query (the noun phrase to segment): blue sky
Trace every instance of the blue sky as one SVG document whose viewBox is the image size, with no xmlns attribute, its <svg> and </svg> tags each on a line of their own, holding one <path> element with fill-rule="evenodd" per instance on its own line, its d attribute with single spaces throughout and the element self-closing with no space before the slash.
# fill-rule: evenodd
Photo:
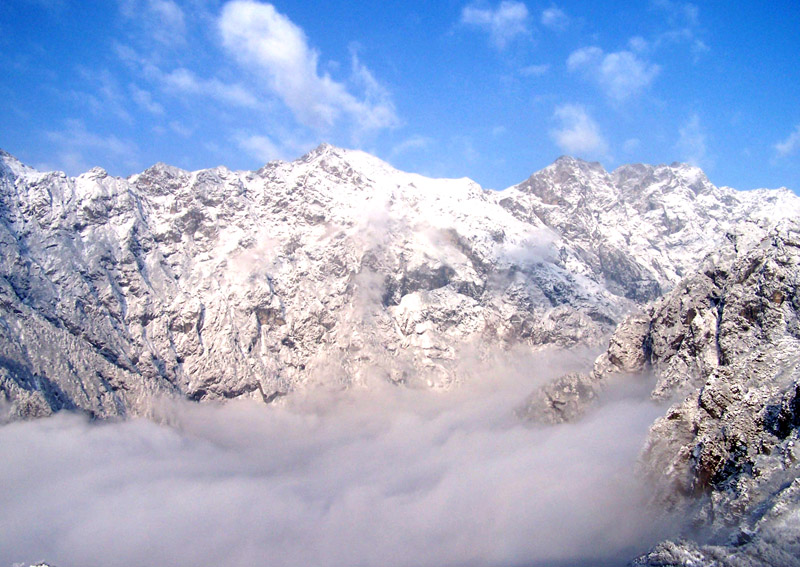
<svg viewBox="0 0 800 567">
<path fill-rule="evenodd" d="M 399 168 L 432 176 L 471 177 L 485 187 L 500 189 L 516 183 L 565 153 L 600 162 L 609 170 L 623 163 L 687 161 L 703 168 L 714 183 L 744 189 L 785 186 L 800 192 L 800 1 L 686 3 L 675 0 L 629 2 L 439 1 L 370 2 L 281 0 L 273 3 L 237 0 L 4 0 L 0 5 L 0 146 L 35 167 L 64 170 L 73 176 L 97 164 L 115 175 L 130 175 L 160 160 L 191 170 L 222 165 L 237 169 L 255 169 L 272 159 L 294 159 L 324 141 L 371 152 Z"/>
</svg>

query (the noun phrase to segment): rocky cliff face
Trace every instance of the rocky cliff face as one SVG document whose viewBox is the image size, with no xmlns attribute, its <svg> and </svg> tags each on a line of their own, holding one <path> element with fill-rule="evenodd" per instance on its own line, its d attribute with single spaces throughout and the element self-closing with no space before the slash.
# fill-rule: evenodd
<svg viewBox="0 0 800 567">
<path fill-rule="evenodd" d="M 544 421 L 558 422 L 576 418 L 611 382 L 648 380 L 656 400 L 678 400 L 651 428 L 641 459 L 642 472 L 650 477 L 655 488 L 654 501 L 658 508 L 676 511 L 693 519 L 705 542 L 665 542 L 636 561 L 635 565 L 800 565 L 796 535 L 800 526 L 800 466 L 796 446 L 800 432 L 800 226 L 796 221 L 785 221 L 772 228 L 746 222 L 727 234 L 726 243 L 707 258 L 698 272 L 682 281 L 671 292 L 622 323 L 590 375 L 568 375 L 533 395 L 525 409 L 526 415 Z"/>
<path fill-rule="evenodd" d="M 274 162 L 255 172 L 233 172 L 223 168 L 191 172 L 160 164 L 127 179 L 114 178 L 97 168 L 76 178 L 32 170 L 3 152 L 0 159 L 0 388 L 14 415 L 37 416 L 63 409 L 81 409 L 99 417 L 147 413 L 152 396 L 167 394 L 198 400 L 250 397 L 267 402 L 313 384 L 344 387 L 376 380 L 441 389 L 471 377 L 461 358 L 515 345 L 533 349 L 549 346 L 600 345 L 626 312 L 672 286 L 723 239 L 723 229 L 742 219 L 795 214 L 798 200 L 788 192 L 741 193 L 711 185 L 699 170 L 685 166 L 627 166 L 609 175 L 598 166 L 565 157 L 519 186 L 498 193 L 485 191 L 469 180 L 435 180 L 401 172 L 366 154 L 323 146 L 293 163 Z"/>
<path fill-rule="evenodd" d="M 589 163 L 568 157 L 563 157 L 520 184 L 500 193 L 500 203 L 520 219 L 539 219 L 561 235 L 566 245 L 560 251 L 566 267 L 579 273 L 584 270 L 614 293 L 642 303 L 655 299 L 670 289 L 684 277 L 694 272 L 705 255 L 721 244 L 727 229 L 745 220 L 770 224 L 781 218 L 789 218 L 798 211 L 795 197 L 789 190 L 740 192 L 727 187 L 714 187 L 700 169 L 684 164 L 652 166 L 641 164 L 625 165 L 608 174 L 598 163 Z"/>
<path fill-rule="evenodd" d="M 659 379 L 653 395 L 686 395 L 652 426 L 642 462 L 660 487 L 656 498 L 668 506 L 689 510 L 709 532 L 711 545 L 697 547 L 694 552 L 727 565 L 800 565 L 797 535 L 800 525 L 800 466 L 796 446 L 800 423 L 800 225 L 791 223 L 769 233 L 756 244 L 730 258 L 721 258 L 678 289 L 657 309 L 648 336 L 657 336 L 662 340 L 652 342 L 651 356 Z M 661 564 L 664 545 L 642 560 L 643 564 Z"/>
</svg>

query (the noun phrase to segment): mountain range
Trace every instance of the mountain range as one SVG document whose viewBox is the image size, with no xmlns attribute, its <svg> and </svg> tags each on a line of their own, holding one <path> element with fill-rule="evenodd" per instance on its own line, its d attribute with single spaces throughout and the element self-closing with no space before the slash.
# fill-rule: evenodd
<svg viewBox="0 0 800 567">
<path fill-rule="evenodd" d="M 299 389 L 315 386 L 346 387 L 377 381 L 444 389 L 471 377 L 458 360 L 500 347 L 600 346 L 629 311 L 667 292 L 725 240 L 726 230 L 744 221 L 764 225 L 798 215 L 800 200 L 787 189 L 742 192 L 712 185 L 700 169 L 679 163 L 668 166 L 627 165 L 608 174 L 599 164 L 564 157 L 506 191 L 487 191 L 468 179 L 432 179 L 399 171 L 366 153 L 323 145 L 294 162 L 273 162 L 256 171 L 231 171 L 223 167 L 190 173 L 161 163 L 126 179 L 111 176 L 98 167 L 73 179 L 60 172 L 37 172 L 3 151 L 0 162 L 0 388 L 18 416 L 41 416 L 63 409 L 79 409 L 98 417 L 147 414 L 151 397 L 166 394 L 197 400 L 249 397 L 269 402 Z"/>
<path fill-rule="evenodd" d="M 129 178 L 112 177 L 99 167 L 72 179 L 61 172 L 39 172 L 0 150 L 0 390 L 6 419 L 42 417 L 61 410 L 78 410 L 96 418 L 152 415 L 155 400 L 165 395 L 197 402 L 247 397 L 267 404 L 308 388 L 367 388 L 375 382 L 445 391 L 482 378 L 474 362 L 501 352 L 586 348 L 600 352 L 593 369 L 560 377 L 534 392 L 517 413 L 523 419 L 553 424 L 579 419 L 615 383 L 645 381 L 652 398 L 673 404 L 652 426 L 640 460 L 641 474 L 652 479 L 654 508 L 682 514 L 702 529 L 703 541 L 665 541 L 635 560 L 634 565 L 797 565 L 800 498 L 798 442 L 800 420 L 800 198 L 787 189 L 743 191 L 713 185 L 699 168 L 688 165 L 625 165 L 609 173 L 599 164 L 565 157 L 504 191 L 485 190 L 469 179 L 433 179 L 400 171 L 366 153 L 322 145 L 294 162 L 271 162 L 257 171 L 231 171 L 223 167 L 190 172 L 160 163 Z"/>
</svg>

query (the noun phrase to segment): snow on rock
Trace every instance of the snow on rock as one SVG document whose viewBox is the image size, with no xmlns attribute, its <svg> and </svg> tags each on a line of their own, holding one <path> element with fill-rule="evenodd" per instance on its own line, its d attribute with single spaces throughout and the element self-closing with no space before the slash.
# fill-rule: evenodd
<svg viewBox="0 0 800 567">
<path fill-rule="evenodd" d="M 697 272 L 683 280 L 671 292 L 628 318 L 612 336 L 608 350 L 597 359 L 591 375 L 568 375 L 534 393 L 523 410 L 525 416 L 542 421 L 557 422 L 575 419 L 611 383 L 643 381 L 651 385 L 653 399 L 674 402 L 665 415 L 653 424 L 641 456 L 641 470 L 653 483 L 653 500 L 658 509 L 676 511 L 703 529 L 704 542 L 666 541 L 636 560 L 633 565 L 683 566 L 698 565 L 800 565 L 797 535 L 800 524 L 800 452 L 795 448 L 800 439 L 800 223 L 795 219 L 781 221 L 771 228 L 754 222 L 742 223 L 727 234 L 724 244 L 707 257 Z"/>
<path fill-rule="evenodd" d="M 631 309 L 669 289 L 721 242 L 723 228 L 747 216 L 767 222 L 798 211 L 798 199 L 788 192 L 742 193 L 712 186 L 699 170 L 685 166 L 625 166 L 610 174 L 597 165 L 565 157 L 520 185 L 501 192 L 485 191 L 469 179 L 432 179 L 399 171 L 367 153 L 323 145 L 294 162 L 273 162 L 256 171 L 231 171 L 223 167 L 191 172 L 160 163 L 128 179 L 114 178 L 98 167 L 76 178 L 34 171 L 4 152 L 0 160 L 0 388 L 16 416 L 42 416 L 63 409 L 80 409 L 98 417 L 148 414 L 153 397 L 166 394 L 201 400 L 247 397 L 268 402 L 303 387 L 356 387 L 376 380 L 441 389 L 474 378 L 459 360 L 518 345 L 531 349 L 600 344 Z"/>
</svg>

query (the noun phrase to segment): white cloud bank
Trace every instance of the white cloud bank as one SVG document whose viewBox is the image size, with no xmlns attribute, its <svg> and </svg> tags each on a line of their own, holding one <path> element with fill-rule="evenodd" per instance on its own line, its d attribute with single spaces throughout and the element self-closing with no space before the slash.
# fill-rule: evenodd
<svg viewBox="0 0 800 567">
<path fill-rule="evenodd" d="M 570 71 L 583 73 L 586 78 L 598 84 L 608 98 L 616 102 L 623 102 L 633 96 L 638 94 L 650 85 L 660 72 L 660 67 L 641 58 L 633 52 L 624 50 L 619 52 L 605 53 L 601 48 L 594 46 L 580 48 L 569 55 L 567 62 L 567 66 Z"/>
<path fill-rule="evenodd" d="M 530 34 L 528 27 L 529 11 L 524 3 L 515 1 L 503 1 L 495 9 L 479 7 L 474 5 L 465 6 L 462 10 L 461 23 L 478 27 L 488 33 L 495 47 L 502 50 L 516 37 Z"/>
<path fill-rule="evenodd" d="M 236 402 L 223 407 L 184 406 L 169 414 L 171 428 L 142 420 L 95 425 L 71 415 L 0 427 L 0 484 L 0 565 L 45 559 L 58 566 L 211 565 L 226 567 L 321 565 L 431 566 L 586 565 L 622 564 L 662 537 L 652 513 L 642 503 L 646 491 L 632 471 L 649 424 L 659 411 L 647 402 L 620 398 L 576 424 L 547 428 L 524 427 L 513 415 L 513 409 L 531 388 L 530 368 L 543 368 L 547 363 L 527 361 L 521 373 L 505 368 L 481 385 L 445 394 L 387 386 L 324 397 L 289 398 L 284 408 Z"/>
<path fill-rule="evenodd" d="M 608 144 L 601 132 L 599 126 L 582 105 L 574 104 L 565 104 L 555 108 L 554 117 L 561 125 L 550 132 L 552 139 L 562 151 L 568 154 L 586 157 L 605 157 L 608 152 Z"/>
<path fill-rule="evenodd" d="M 311 47 L 303 30 L 269 4 L 246 0 L 235 0 L 225 5 L 217 23 L 225 49 L 241 65 L 256 76 L 264 86 L 287 106 L 300 123 L 319 130 L 329 129 L 343 118 L 352 121 L 358 130 L 367 131 L 397 126 L 399 122 L 394 106 L 386 92 L 353 54 L 353 75 L 365 92 L 360 98 L 350 92 L 345 84 L 338 82 L 318 69 L 319 54 Z"/>
</svg>

